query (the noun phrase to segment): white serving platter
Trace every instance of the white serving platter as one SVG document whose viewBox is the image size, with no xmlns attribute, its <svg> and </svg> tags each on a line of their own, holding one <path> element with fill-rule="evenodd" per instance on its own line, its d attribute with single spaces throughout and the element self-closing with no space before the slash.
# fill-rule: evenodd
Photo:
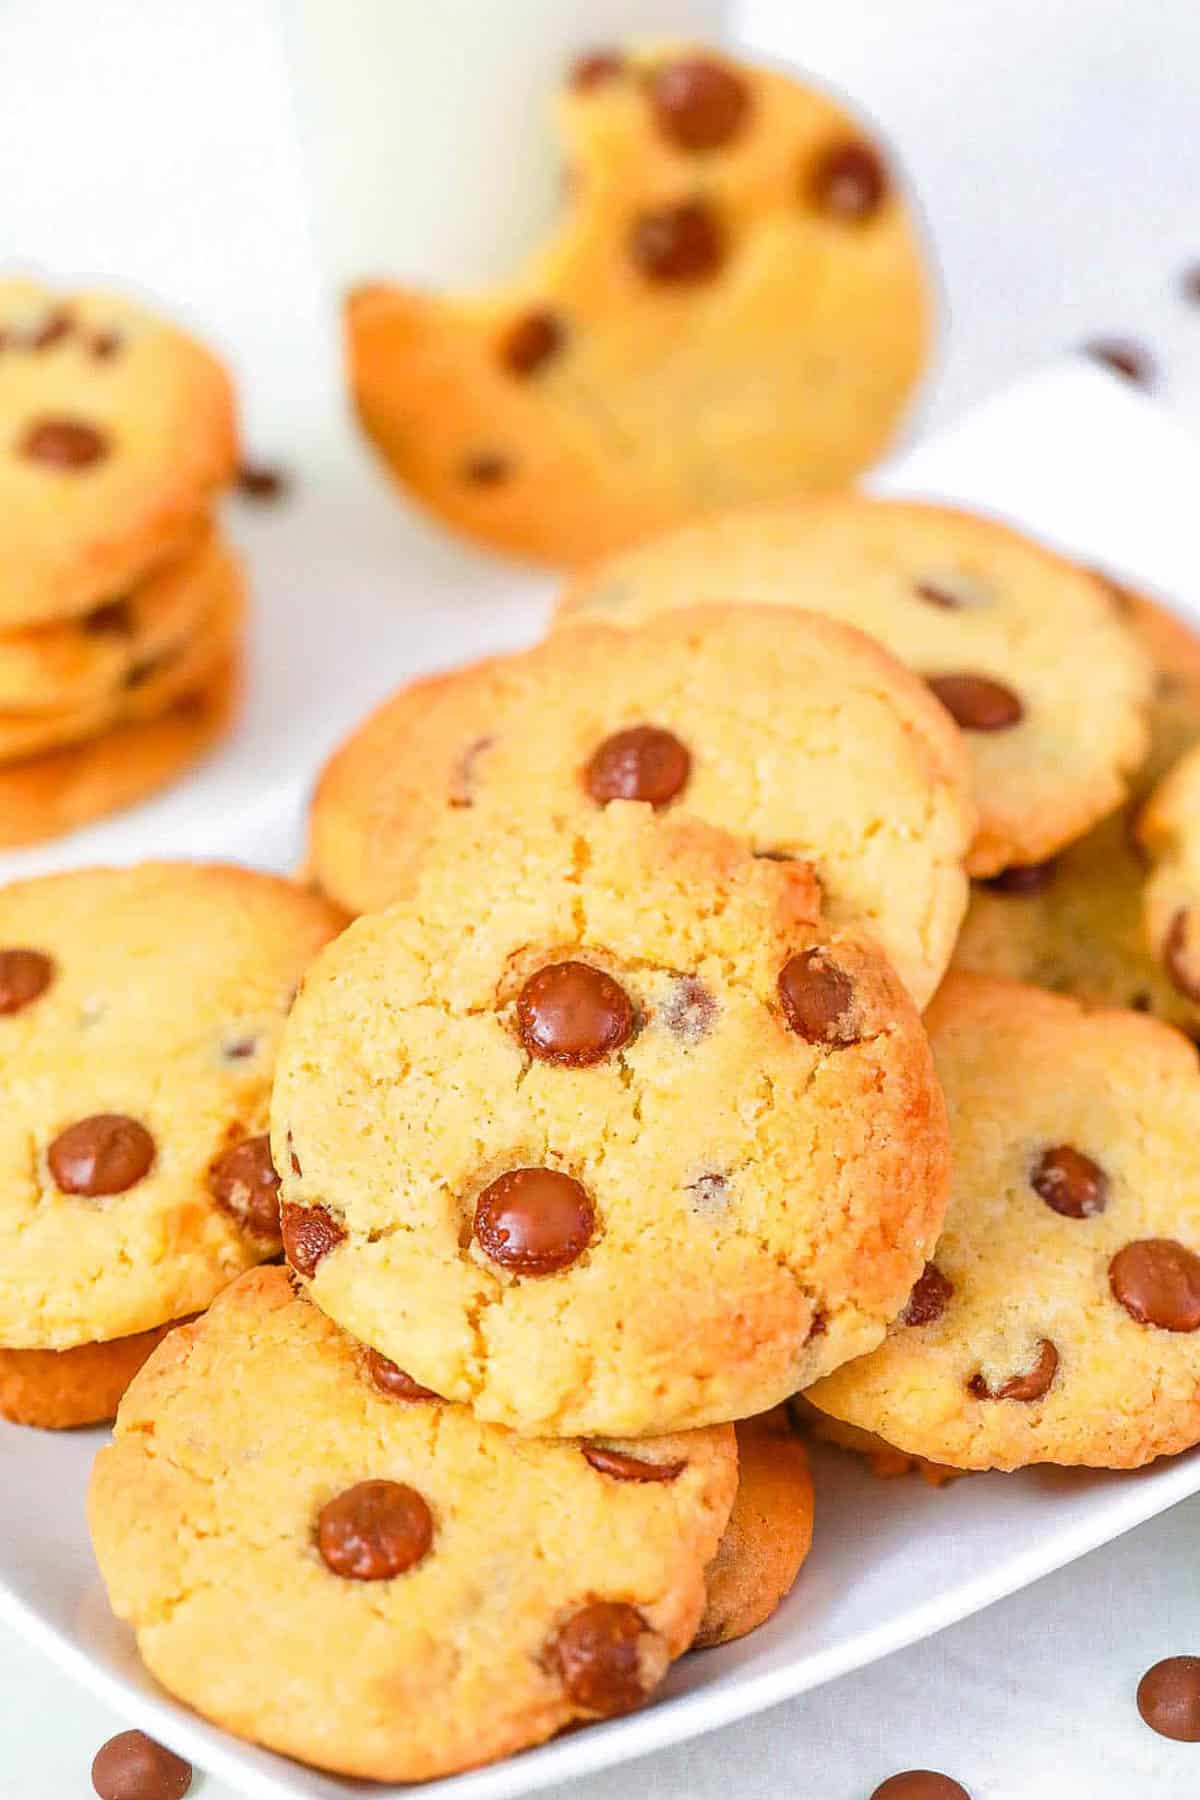
<svg viewBox="0 0 1200 1800">
<path fill-rule="evenodd" d="M 461 550 L 403 513 L 347 444 L 304 472 L 303 486 L 288 506 L 232 521 L 251 561 L 258 613 L 252 698 L 235 740 L 197 774 L 157 802 L 50 847 L 0 858 L 0 878 L 72 864 L 163 855 L 221 856 L 282 869 L 298 857 L 303 800 L 324 752 L 366 707 L 406 675 L 535 636 L 554 584 Z M 1200 1489 L 1200 1452 L 1125 1476 L 1046 1470 L 972 1478 L 935 1494 L 916 1481 L 874 1482 L 850 1457 L 818 1452 L 815 1548 L 794 1593 L 768 1626 L 744 1642 L 682 1660 L 654 1706 L 424 1790 L 460 1800 L 506 1800 L 710 1730 L 811 1688 L 941 1629 L 1091 1550 Z M 1036 376 L 878 474 L 877 488 L 955 500 L 1001 514 L 1166 599 L 1200 623 L 1200 447 L 1143 397 L 1090 366 L 1072 361 Z M 374 1790 L 314 1772 L 230 1738 L 172 1702 L 142 1673 L 128 1632 L 111 1617 L 91 1559 L 83 1515 L 88 1468 L 104 1433 L 43 1434 L 0 1424 L 0 1613 L 121 1713 L 254 1800 L 340 1800 Z M 1063 683 L 1087 682 L 1087 667 L 1063 667 Z"/>
</svg>

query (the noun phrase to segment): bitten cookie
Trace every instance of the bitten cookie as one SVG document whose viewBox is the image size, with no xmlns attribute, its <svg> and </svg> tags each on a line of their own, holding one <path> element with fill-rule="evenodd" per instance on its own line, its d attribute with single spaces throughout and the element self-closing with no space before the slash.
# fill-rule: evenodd
<svg viewBox="0 0 1200 1800">
<path fill-rule="evenodd" d="M 681 816 L 658 824 L 647 807 L 619 804 L 570 830 L 528 818 L 462 837 L 428 864 L 411 902 L 359 920 L 311 969 L 284 1035 L 271 1110 L 286 1255 L 320 1307 L 434 1390 L 527 1434 L 648 1433 L 750 1415 L 880 1340 L 937 1237 L 946 1186 L 944 1119 L 919 1018 L 891 969 L 869 942 L 822 923 L 810 870 L 755 858 L 726 835 Z"/>
<path fill-rule="evenodd" d="M 958 1467 L 1011 1469 L 1038 1462 L 1125 1468 L 1185 1449 L 1200 1440 L 1200 1076 L 1194 1048 L 1179 1033 L 1138 1014 L 1087 1010 L 1074 1000 L 996 979 L 950 976 L 926 1017 L 949 1112 L 954 1174 L 945 1227 L 934 1254 L 882 1348 L 808 1390 L 814 1405 L 915 1455 Z"/>
<path fill-rule="evenodd" d="M 576 564 L 710 508 L 843 483 L 874 460 L 889 439 L 925 360 L 931 308 L 911 211 L 879 148 L 835 101 L 781 73 L 695 47 L 654 45 L 581 60 L 561 97 L 558 114 L 569 166 L 565 217 L 556 234 L 509 285 L 480 296 L 430 295 L 380 281 L 354 290 L 345 311 L 351 376 L 360 419 L 398 479 L 439 516 L 478 539 L 545 561 Z"/>
<path fill-rule="evenodd" d="M 737 1477 L 733 1430 L 723 1427 L 625 1446 L 522 1440 L 416 1388 L 396 1366 L 370 1354 L 292 1290 L 285 1270 L 266 1267 L 242 1277 L 198 1323 L 170 1334 L 124 1397 L 112 1445 L 98 1454 L 87 1507 L 96 1554 L 114 1611 L 132 1626 L 145 1664 L 169 1691 L 228 1730 L 321 1767 L 372 1780 L 418 1781 L 481 1764 L 544 1740 L 566 1726 L 640 1705 L 691 1641 L 705 1601 L 704 1573 L 730 1512 Z"/>
<path fill-rule="evenodd" d="M 958 731 L 922 685 L 859 632 L 811 614 L 763 608 L 707 607 L 664 615 L 635 635 L 598 624 L 558 635 L 527 653 L 493 660 L 404 688 L 353 733 L 323 772 L 311 811 L 311 867 L 324 890 L 350 911 L 372 911 L 405 893 L 436 840 L 447 842 L 474 819 L 500 816 L 587 819 L 615 798 L 647 801 L 664 817 L 673 806 L 744 836 L 759 856 L 807 860 L 821 879 L 826 916 L 837 925 L 868 929 L 879 941 L 920 1006 L 932 995 L 949 959 L 968 893 L 961 861 L 973 831 L 968 768 Z"/>
<path fill-rule="evenodd" d="M 736 1428 L 738 1452 L 738 1488 L 731 1516 L 708 1574 L 706 1608 L 693 1647 L 707 1648 L 743 1637 L 767 1621 L 790 1591 L 811 1546 L 813 1523 L 813 1487 L 804 1446 L 793 1427 L 786 1408 L 779 1407 L 764 1415 L 740 1422 Z"/>
<path fill-rule="evenodd" d="M 281 879 L 234 867 L 153 863 L 126 869 L 85 871 L 21 882 L 0 890 L 0 1046 L 6 1070 L 6 1102 L 0 1130 L 0 1345 L 10 1351 L 58 1351 L 130 1337 L 201 1309 L 236 1273 L 279 1251 L 277 1186 L 266 1137 L 268 1097 L 277 1043 L 295 986 L 309 960 L 341 924 L 332 907 Z"/>
<path fill-rule="evenodd" d="M 926 680 L 962 729 L 971 764 L 979 821 L 967 866 L 973 875 L 988 876 L 1010 865 L 1040 863 L 1119 805 L 1148 744 L 1145 711 L 1151 688 L 1151 659 L 1116 607 L 1110 584 L 994 520 L 937 506 L 845 494 L 803 503 L 715 515 L 609 560 L 579 578 L 560 605 L 560 623 L 579 618 L 632 627 L 676 608 L 720 601 L 809 608 L 865 630 Z M 1087 683 L 1064 682 L 1064 667 L 1087 667 Z"/>
<path fill-rule="evenodd" d="M 75 616 L 122 597 L 156 563 L 188 541 L 216 491 L 230 480 L 237 460 L 234 403 L 228 375 L 218 361 L 194 340 L 120 297 L 97 293 L 60 295 L 26 280 L 0 280 L 0 631 Z"/>
</svg>

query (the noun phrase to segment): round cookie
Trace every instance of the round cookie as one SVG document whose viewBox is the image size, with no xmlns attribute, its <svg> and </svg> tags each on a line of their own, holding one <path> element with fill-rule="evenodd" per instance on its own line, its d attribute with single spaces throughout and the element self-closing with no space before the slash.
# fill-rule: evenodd
<svg viewBox="0 0 1200 1800">
<path fill-rule="evenodd" d="M 113 1444 L 98 1455 L 87 1506 L 95 1551 L 114 1611 L 133 1626 L 145 1664 L 170 1692 L 229 1731 L 326 1769 L 371 1780 L 412 1781 L 453 1773 L 540 1742 L 567 1726 L 639 1705 L 691 1641 L 704 1604 L 704 1573 L 729 1515 L 737 1480 L 734 1432 L 725 1426 L 621 1447 L 521 1439 L 409 1385 L 293 1291 L 285 1270 L 264 1267 L 241 1278 L 198 1323 L 173 1333 L 134 1382 L 120 1408 Z"/>
<path fill-rule="evenodd" d="M 1151 688 L 1151 661 L 1115 605 L 1110 584 L 995 520 L 943 507 L 847 494 L 774 507 L 716 514 L 601 564 L 579 578 L 560 604 L 559 622 L 587 619 L 633 628 L 671 609 L 721 601 L 810 608 L 868 632 L 929 683 L 963 729 L 979 817 L 967 869 L 983 877 L 1015 864 L 1039 863 L 1118 806 L 1147 747 L 1145 712 Z M 1086 667 L 1087 682 L 1073 685 L 1062 677 L 1068 667 Z"/>
<path fill-rule="evenodd" d="M 880 1349 L 808 1390 L 818 1409 L 880 1436 L 902 1451 L 963 1469 L 1011 1469 L 1038 1462 L 1117 1468 L 1135 1467 L 1200 1442 L 1200 1074 L 1194 1049 L 1179 1033 L 1139 1014 L 1088 1010 L 1075 1000 L 1000 980 L 957 974 L 949 978 L 926 1017 L 949 1112 L 954 1174 L 946 1223 L 933 1258 Z"/>
<path fill-rule="evenodd" d="M 0 630 L 72 617 L 124 595 L 148 568 L 189 538 L 216 492 L 232 478 L 236 460 L 234 401 L 228 375 L 213 355 L 189 337 L 122 298 L 102 293 L 60 295 L 32 282 L 10 278 L 0 284 Z"/>
<path fill-rule="evenodd" d="M 707 1576 L 707 1602 L 693 1648 L 712 1647 L 747 1635 L 769 1619 L 791 1589 L 811 1546 L 813 1523 L 813 1488 L 804 1446 L 792 1426 L 786 1407 L 737 1424 L 738 1488 L 730 1518 Z"/>
<path fill-rule="evenodd" d="M 966 1472 L 901 1452 L 875 1434 L 845 1423 L 819 1411 L 800 1394 L 789 1401 L 789 1411 L 796 1429 L 809 1437 L 852 1453 L 861 1458 L 874 1478 L 881 1480 L 899 1479 L 916 1472 L 928 1486 L 939 1488 L 963 1476 Z"/>
<path fill-rule="evenodd" d="M 0 1350 L 0 1415 L 13 1423 L 46 1429 L 68 1429 L 107 1421 L 114 1416 L 124 1390 L 172 1325 L 165 1324 L 150 1330 L 105 1342 L 86 1343 L 67 1350 Z"/>
<path fill-rule="evenodd" d="M 126 869 L 80 871 L 15 883 L 0 890 L 0 1046 L 8 1075 L 0 1144 L 0 1347 L 56 1351 L 131 1336 L 203 1308 L 234 1275 L 280 1250 L 275 1178 L 265 1134 L 275 1052 L 294 989 L 309 960 L 341 925 L 330 906 L 281 879 L 230 866 L 151 862 Z"/>
<path fill-rule="evenodd" d="M 558 114 L 570 176 L 561 226 L 509 284 L 480 296 L 432 295 L 381 281 L 353 290 L 345 308 L 351 378 L 360 420 L 399 481 L 441 518 L 476 538 L 535 559 L 569 564 L 619 548 L 702 510 L 843 483 L 873 461 L 891 437 L 925 360 L 931 307 L 911 209 L 879 149 L 836 101 L 782 73 L 696 47 L 655 44 L 580 63 L 560 98 Z"/>
<path fill-rule="evenodd" d="M 941 1223 L 946 1177 L 943 1109 L 919 1019 L 896 977 L 870 942 L 822 924 L 810 870 L 754 857 L 737 841 L 683 816 L 655 822 L 648 807 L 620 803 L 570 829 L 528 819 L 465 833 L 428 865 L 411 901 L 359 920 L 312 968 L 284 1034 L 272 1103 L 272 1142 L 281 1185 L 284 1251 L 322 1309 L 432 1389 L 527 1434 L 648 1433 L 751 1415 L 878 1341 L 907 1294 Z"/>
<path fill-rule="evenodd" d="M 1190 1008 L 1193 1020 L 1200 1001 L 1200 747 L 1199 743 L 1186 753 L 1150 796 L 1138 815 L 1137 840 L 1151 863 L 1144 890 L 1144 923 L 1147 939 L 1172 988 Z"/>
<path fill-rule="evenodd" d="M 495 659 L 404 688 L 355 731 L 326 767 L 315 794 L 310 827 L 311 864 L 322 888 L 350 912 L 374 910 L 405 893 L 436 839 L 454 838 L 470 820 L 506 814 L 588 818 L 613 797 L 649 800 L 664 818 L 673 806 L 746 837 L 757 854 L 808 860 L 822 883 L 826 915 L 836 924 L 874 933 L 920 1006 L 931 996 L 949 960 L 968 892 L 961 861 L 972 832 L 969 775 L 959 733 L 923 686 L 858 631 L 810 614 L 766 608 L 707 607 L 664 615 L 636 635 L 596 625 L 557 635 L 524 654 Z"/>
<path fill-rule="evenodd" d="M 233 656 L 156 718 L 122 724 L 96 737 L 67 748 L 0 766 L 0 847 L 11 848 L 52 838 L 141 802 L 182 775 L 226 734 L 235 719 L 241 686 L 240 656 Z"/>
</svg>

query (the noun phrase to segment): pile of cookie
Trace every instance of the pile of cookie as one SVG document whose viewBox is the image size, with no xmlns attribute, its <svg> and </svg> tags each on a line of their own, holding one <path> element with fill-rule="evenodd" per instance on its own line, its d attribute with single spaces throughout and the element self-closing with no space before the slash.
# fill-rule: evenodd
<svg viewBox="0 0 1200 1800">
<path fill-rule="evenodd" d="M 62 295 L 27 280 L 0 280 L 0 512 L 4 517 L 5 551 L 0 570 L 0 847 L 21 844 L 63 832 L 145 797 L 186 767 L 220 736 L 233 712 L 238 681 L 244 595 L 238 563 L 212 520 L 213 505 L 235 472 L 236 442 L 233 397 L 226 371 L 205 348 L 126 300 L 102 292 Z"/>
</svg>

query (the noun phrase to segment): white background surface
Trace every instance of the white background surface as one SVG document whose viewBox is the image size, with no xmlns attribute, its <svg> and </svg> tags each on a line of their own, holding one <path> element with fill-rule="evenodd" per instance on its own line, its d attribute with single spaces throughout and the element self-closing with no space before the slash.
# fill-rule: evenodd
<svg viewBox="0 0 1200 1800">
<path fill-rule="evenodd" d="M 924 201 L 943 271 L 952 330 L 928 416 L 943 423 L 973 400 L 1085 336 L 1116 332 L 1143 337 L 1160 357 L 1162 397 L 1200 428 L 1200 309 L 1179 299 L 1179 275 L 1200 253 L 1200 168 L 1195 109 L 1200 80 L 1200 9 L 1190 0 L 850 0 L 747 0 L 746 29 L 756 43 L 806 64 L 860 97 L 900 148 Z M 105 274 L 157 294 L 231 352 L 245 393 L 249 440 L 262 455 L 286 459 L 304 482 L 367 479 L 336 425 L 336 359 L 307 229 L 275 11 L 255 0 L 106 5 L 0 0 L 0 256 L 63 273 Z M 1120 1543 L 917 1649 L 727 1732 L 576 1786 L 579 1800 L 612 1797 L 864 1800 L 884 1774 L 916 1764 L 956 1773 L 977 1800 L 1181 1800 L 1200 1791 L 1200 1746 L 1167 1745 L 1140 1726 L 1131 1700 L 1139 1673 L 1161 1655 L 1200 1651 L 1199 1502 L 1191 1502 Z M 93 1749 L 119 1725 L 16 1640 L 0 1634 L 0 1795 L 11 1800 L 70 1800 L 85 1796 Z M 252 525 L 265 559 L 284 522 Z M 378 526 L 401 542 L 408 528 L 394 508 Z M 197 1783 L 203 1800 L 229 1800 L 229 1789 Z"/>
</svg>

